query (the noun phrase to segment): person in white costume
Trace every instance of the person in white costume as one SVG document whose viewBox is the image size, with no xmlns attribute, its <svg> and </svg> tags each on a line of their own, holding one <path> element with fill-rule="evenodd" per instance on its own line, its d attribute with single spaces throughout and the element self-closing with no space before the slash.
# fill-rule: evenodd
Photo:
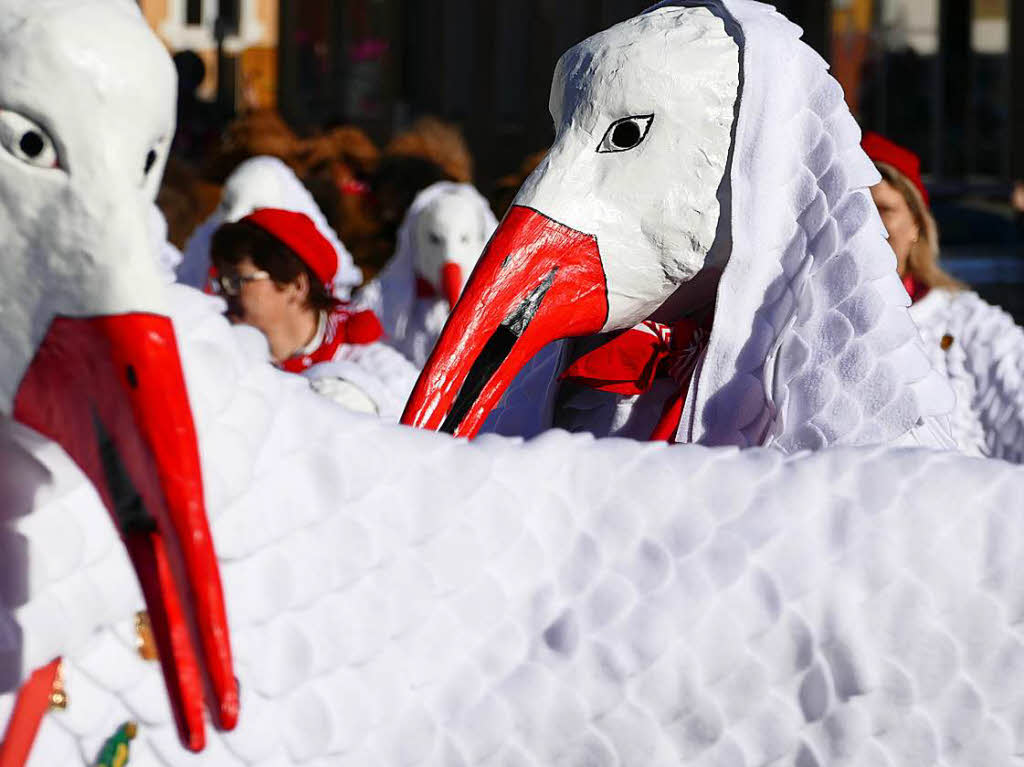
<svg viewBox="0 0 1024 767">
<path fill-rule="evenodd" d="M 1024 463 L 1024 332 L 1005 311 L 989 304 L 944 272 L 939 264 L 939 233 L 928 204 L 928 195 L 920 176 L 920 160 L 912 152 L 877 134 L 866 133 L 862 144 L 884 179 L 871 190 L 890 235 L 889 242 L 895 252 L 899 274 L 912 301 L 910 312 L 920 331 L 934 366 L 948 376 L 957 396 L 950 420 L 955 440 L 963 451 Z"/>
<path fill-rule="evenodd" d="M 196 229 L 186 244 L 183 260 L 177 272 L 179 282 L 201 289 L 207 286 L 210 266 L 210 242 L 214 233 L 222 223 L 237 221 L 260 208 L 276 208 L 302 213 L 309 217 L 323 236 L 330 241 L 337 254 L 339 269 L 334 285 L 336 298 L 343 301 L 349 300 L 353 289 L 362 284 L 363 274 L 355 265 L 351 255 L 329 224 L 310 193 L 291 169 L 279 157 L 259 156 L 245 161 L 234 170 L 225 182 L 219 206 L 209 218 Z"/>
<path fill-rule="evenodd" d="M 418 367 L 422 367 L 433 348 L 447 319 L 497 223 L 488 203 L 472 185 L 449 182 L 438 182 L 426 188 L 415 197 L 399 229 L 395 254 L 379 276 L 359 290 L 357 303 L 373 310 L 381 320 L 388 341 Z"/>
<path fill-rule="evenodd" d="M 378 415 L 396 422 L 414 382 L 417 370 L 398 352 L 383 343 L 381 324 L 371 310 L 356 310 L 334 297 L 333 283 L 338 273 L 338 254 L 306 214 L 264 207 L 236 222 L 222 224 L 211 242 L 212 284 L 228 301 L 228 316 L 234 321 L 250 325 L 261 331 L 268 341 L 270 359 L 281 369 L 305 376 L 315 390 L 351 410 Z"/>
<path fill-rule="evenodd" d="M 299 765 L 678 764 L 1010 764 L 1021 749 L 1022 661 L 1018 632 L 1024 520 L 1012 504 L 1024 490 L 1024 467 L 933 451 L 835 448 L 797 455 L 685 445 L 673 449 L 554 431 L 533 442 L 492 438 L 469 442 L 392 426 L 333 407 L 297 378 L 273 369 L 223 317 L 223 302 L 182 285 L 163 286 L 148 248 L 147 199 L 138 185 L 139 161 L 164 113 L 144 101 L 170 73 L 166 54 L 134 4 L 118 0 L 0 0 L 0 59 L 19 62 L 16 78 L 0 67 L 0 121 L 21 127 L 0 134 L 0 218 L 7 238 L 0 333 L 7 365 L 0 372 L 0 524 L 5 542 L 0 762 L 32 765 L 89 765 L 129 721 L 138 723 L 131 764 Z M 792 36 L 793 27 L 762 4 L 731 0 L 710 7 L 735 19 L 749 39 Z M 672 7 L 624 24 L 638 32 L 651 23 L 698 31 L 707 9 Z M 159 648 L 161 665 L 139 657 L 134 623 L 144 597 Z M 54 677 L 37 676 L 63 656 L 66 709 L 44 713 Z M 36 163 L 38 141 L 56 150 Z"/>
<path fill-rule="evenodd" d="M 665 2 L 659 10 L 596 36 L 563 54 L 556 69 L 549 102 L 557 133 L 552 148 L 523 186 L 482 257 L 418 382 L 402 422 L 470 437 L 497 407 L 487 429 L 526 436 L 555 425 L 596 434 L 745 447 L 768 444 L 787 452 L 841 445 L 897 443 L 952 447 L 945 418 L 955 398 L 944 376 L 933 370 L 910 316 L 882 225 L 868 190 L 880 177 L 859 146 L 860 132 L 823 60 L 799 39 L 797 27 L 754 22 L 752 35 L 730 12 L 732 3 L 703 10 Z M 514 377 L 537 354 L 539 359 L 503 397 Z M 581 341 L 549 345 L 573 336 Z M 751 19 L 769 18 L 751 9 Z"/>
</svg>

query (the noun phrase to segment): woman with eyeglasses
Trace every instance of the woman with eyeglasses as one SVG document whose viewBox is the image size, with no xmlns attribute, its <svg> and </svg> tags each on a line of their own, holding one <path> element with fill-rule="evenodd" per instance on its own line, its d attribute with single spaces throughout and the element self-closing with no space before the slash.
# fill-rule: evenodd
<svg viewBox="0 0 1024 767">
<path fill-rule="evenodd" d="M 910 314 L 919 329 L 934 367 L 946 373 L 958 399 L 950 418 L 953 433 L 962 451 L 1024 463 L 1024 332 L 1007 313 L 991 305 L 947 273 L 939 266 L 939 232 L 930 210 L 928 195 L 921 178 L 919 158 L 912 152 L 875 133 L 866 132 L 861 145 L 882 176 L 882 181 L 870 190 L 887 231 L 896 259 L 898 271 L 911 300 Z"/>
<path fill-rule="evenodd" d="M 352 410 L 375 413 L 387 419 L 398 420 L 418 372 L 401 354 L 381 342 L 382 326 L 371 311 L 356 311 L 334 297 L 332 287 L 338 268 L 337 252 L 305 214 L 265 207 L 236 222 L 223 224 L 214 234 L 211 245 L 212 285 L 228 304 L 227 315 L 232 322 L 248 324 L 265 334 L 272 362 L 283 370 L 308 377 L 313 388 Z"/>
</svg>

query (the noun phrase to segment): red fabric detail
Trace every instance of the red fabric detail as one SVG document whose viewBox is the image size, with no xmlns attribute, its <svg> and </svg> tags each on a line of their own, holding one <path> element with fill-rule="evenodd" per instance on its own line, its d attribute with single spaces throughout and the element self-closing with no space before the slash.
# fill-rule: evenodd
<svg viewBox="0 0 1024 767">
<path fill-rule="evenodd" d="M 436 288 L 427 280 L 421 276 L 416 276 L 416 294 L 417 298 L 436 298 L 438 294 Z"/>
<path fill-rule="evenodd" d="M 136 537 L 152 538 L 149 552 L 132 558 L 154 626 L 164 621 L 167 628 L 156 635 L 169 693 L 183 743 L 190 748 L 202 747 L 204 735 L 203 710 L 204 688 L 212 690 L 212 718 L 221 729 L 232 729 L 237 721 L 238 698 L 219 571 L 204 506 L 202 477 L 194 427 L 172 325 L 167 317 L 145 313 L 89 318 L 55 318 L 16 392 L 13 415 L 18 420 L 61 445 L 91 481 L 118 525 L 122 522 L 114 510 L 131 497 L 115 497 L 116 487 L 108 474 L 113 456 L 155 523 L 155 531 L 145 525 L 119 530 L 131 548 Z M 170 565 L 160 577 L 148 578 L 146 573 L 160 573 L 160 558 L 165 548 Z"/>
<path fill-rule="evenodd" d="M 661 415 L 648 441 L 660 441 L 675 443 L 681 420 L 686 392 L 680 390 L 673 393 L 666 402 Z"/>
<path fill-rule="evenodd" d="M 347 342 L 351 344 L 364 345 L 379 341 L 383 335 L 383 328 L 377 316 L 371 310 L 364 310 L 350 315 L 346 325 Z"/>
<path fill-rule="evenodd" d="M 330 286 L 334 281 L 338 268 L 338 257 L 333 245 L 323 236 L 309 217 L 301 213 L 271 208 L 258 209 L 241 220 L 262 229 L 293 251 L 305 264 L 309 266 L 325 286 Z"/>
<path fill-rule="evenodd" d="M 926 296 L 930 292 L 930 287 L 918 282 L 914 276 L 909 273 L 901 279 L 904 286 L 913 304 Z"/>
<path fill-rule="evenodd" d="M 560 379 L 602 391 L 629 396 L 641 394 L 649 390 L 658 374 L 659 368 L 668 355 L 670 347 L 662 335 L 634 328 L 620 334 L 601 346 L 589 352 L 573 362 L 562 375 Z"/>
<path fill-rule="evenodd" d="M 573 362 L 561 376 L 563 380 L 598 390 L 629 396 L 641 394 L 650 390 L 657 378 L 670 377 L 679 386 L 666 403 L 664 411 L 651 437 L 652 441 L 662 440 L 673 441 L 678 428 L 684 402 L 698 357 L 706 345 L 710 327 L 691 320 L 682 320 L 669 326 L 649 321 L 643 322 L 642 329 L 634 328 L 618 335 Z"/>
<path fill-rule="evenodd" d="M 215 282 L 219 274 L 217 268 L 211 265 L 208 270 L 207 274 L 207 278 L 203 287 L 202 292 L 208 295 L 220 295 L 215 287 Z"/>
<path fill-rule="evenodd" d="M 319 347 L 308 354 L 298 354 L 284 361 L 279 367 L 287 372 L 301 373 L 316 364 L 333 361 L 341 347 L 346 344 L 363 345 L 378 341 L 383 335 L 383 329 L 377 317 L 372 311 L 367 310 L 351 313 L 345 305 L 340 305 L 328 315 L 324 339 Z"/>
<path fill-rule="evenodd" d="M 12 710 L 0 749 L 0 767 L 22 767 L 26 764 L 43 718 L 49 707 L 49 697 L 59 670 L 60 658 L 33 672 L 20 688 Z"/>
<path fill-rule="evenodd" d="M 872 161 L 889 165 L 894 168 L 909 179 L 921 194 L 926 205 L 930 205 L 930 198 L 921 178 L 920 167 L 920 158 L 911 151 L 874 132 L 864 132 L 861 144 L 864 151 Z"/>
<path fill-rule="evenodd" d="M 363 196 L 369 192 L 369 185 L 364 182 L 354 179 L 349 179 L 342 182 L 339 186 L 339 191 L 344 195 Z"/>
</svg>

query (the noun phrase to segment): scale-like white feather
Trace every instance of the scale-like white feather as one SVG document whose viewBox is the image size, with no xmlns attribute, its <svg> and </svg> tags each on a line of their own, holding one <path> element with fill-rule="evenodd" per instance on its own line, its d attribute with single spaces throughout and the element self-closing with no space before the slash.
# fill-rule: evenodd
<svg viewBox="0 0 1024 767">
<path fill-rule="evenodd" d="M 67 658 L 68 711 L 46 715 L 32 764 L 90 764 L 104 739 L 128 718 L 141 722 L 132 764 L 235 765 L 463 765 L 860 764 L 1013 764 L 1024 745 L 1024 640 L 1019 629 L 1024 596 L 1024 467 L 923 450 L 836 448 L 788 457 L 771 450 L 654 445 L 553 432 L 531 442 L 488 437 L 469 443 L 344 413 L 245 350 L 211 298 L 175 286 L 172 303 L 201 445 L 208 502 L 221 565 L 242 693 L 242 718 L 236 733 L 212 734 L 204 756 L 187 755 L 178 744 L 158 670 L 135 655 L 130 618 L 141 603 L 129 564 L 98 499 L 58 449 L 13 427 L 5 434 L 4 482 L 30 491 L 4 498 L 7 582 L 6 659 L 21 657 L 21 671 L 5 670 L 8 682 L 59 653 Z M 10 693 L 0 698 L 0 719 L 12 704 Z"/>
</svg>

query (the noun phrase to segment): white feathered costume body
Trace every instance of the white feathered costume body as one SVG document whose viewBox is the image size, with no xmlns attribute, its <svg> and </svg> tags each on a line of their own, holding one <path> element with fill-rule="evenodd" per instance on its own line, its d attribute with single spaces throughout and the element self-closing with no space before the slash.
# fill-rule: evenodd
<svg viewBox="0 0 1024 767">
<path fill-rule="evenodd" d="M 175 286 L 171 302 L 199 432 L 212 526 L 222 571 L 241 695 L 241 724 L 232 734 L 209 732 L 205 760 L 215 765 L 582 764 L 856 764 L 1009 763 L 1024 741 L 1023 648 L 1015 628 L 1024 570 L 1024 517 L 1015 512 L 1024 486 L 1024 468 L 921 450 L 833 449 L 789 459 L 774 451 L 651 445 L 554 432 L 529 443 L 491 437 L 467 443 L 347 414 L 245 351 L 214 300 Z M 156 665 L 138 657 L 133 615 L 142 605 L 123 550 L 92 489 L 57 447 L 14 428 L 5 430 L 1 481 L 22 491 L 4 495 L 4 526 L 26 553 L 6 566 L 26 591 L 8 610 L 8 679 L 63 654 L 69 708 L 45 715 L 31 765 L 90 765 L 101 744 L 126 720 L 140 723 L 132 763 L 189 765 L 197 759 L 179 746 Z M 0 722 L 13 701 L 0 695 Z"/>
</svg>

